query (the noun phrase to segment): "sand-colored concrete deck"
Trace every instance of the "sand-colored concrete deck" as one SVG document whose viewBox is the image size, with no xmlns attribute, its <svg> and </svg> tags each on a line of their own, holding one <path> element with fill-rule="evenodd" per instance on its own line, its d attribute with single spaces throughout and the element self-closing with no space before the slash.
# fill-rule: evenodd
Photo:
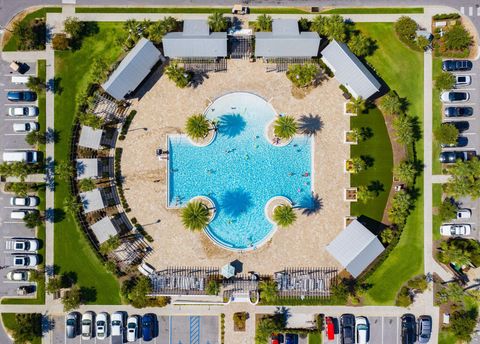
<svg viewBox="0 0 480 344">
<path fill-rule="evenodd" d="M 339 266 L 337 262 L 326 252 L 325 247 L 343 228 L 344 216 L 349 215 L 349 204 L 343 200 L 343 189 L 349 185 L 349 175 L 344 172 L 343 163 L 349 156 L 349 146 L 343 143 L 343 132 L 349 129 L 349 118 L 343 114 L 344 99 L 336 81 L 332 79 L 323 82 L 302 99 L 297 99 L 291 96 L 291 85 L 284 73 L 265 72 L 265 65 L 260 62 L 252 63 L 241 60 L 229 60 L 227 72 L 209 73 L 201 85 L 195 88 L 178 89 L 166 76 L 162 76 L 148 92 L 134 106 L 138 112 L 124 141 L 120 143 L 124 150 L 122 160 L 122 170 L 125 180 L 125 194 L 132 211 L 129 215 L 136 218 L 154 238 L 154 252 L 147 261 L 159 270 L 171 265 L 184 266 L 221 266 L 238 258 L 243 264 L 243 270 L 269 274 L 291 266 Z M 271 240 L 258 249 L 248 252 L 234 252 L 218 247 L 203 233 L 192 233 L 182 226 L 178 210 L 166 209 L 166 198 L 167 186 L 165 161 L 159 161 L 155 156 L 155 150 L 160 147 L 166 149 L 166 135 L 170 133 L 182 133 L 187 116 L 203 111 L 210 101 L 223 94 L 235 91 L 246 91 L 255 93 L 270 101 L 277 111 L 298 117 L 309 114 L 321 116 L 324 128 L 315 136 L 314 153 L 314 189 L 322 200 L 322 209 L 314 215 L 300 215 L 296 223 L 288 229 L 278 229 Z"/>
</svg>

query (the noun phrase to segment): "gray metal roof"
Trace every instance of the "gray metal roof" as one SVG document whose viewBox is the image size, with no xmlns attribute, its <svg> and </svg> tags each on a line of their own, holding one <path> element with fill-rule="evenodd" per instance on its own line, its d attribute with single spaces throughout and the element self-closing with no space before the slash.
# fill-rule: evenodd
<svg viewBox="0 0 480 344">
<path fill-rule="evenodd" d="M 321 40 L 317 32 L 299 32 L 298 21 L 294 19 L 274 19 L 272 25 L 272 32 L 259 32 L 255 33 L 255 56 L 260 57 L 305 57 L 307 58 L 317 56 Z"/>
<path fill-rule="evenodd" d="M 367 99 L 380 90 L 381 84 L 369 70 L 364 65 L 350 50 L 346 44 L 333 40 L 321 53 L 322 55 L 322 59 L 332 71 L 335 75 L 335 78 L 347 88 L 355 98 L 360 97 Z"/>
<path fill-rule="evenodd" d="M 136 45 L 127 55 L 122 61 L 106 82 L 102 85 L 103 89 L 115 98 L 119 100 L 124 99 L 126 95 L 134 91 L 150 72 L 152 68 L 159 60 L 161 56 L 160 51 L 156 48 L 152 42 L 147 39 L 142 38 Z"/>
<path fill-rule="evenodd" d="M 82 147 L 84 147 L 94 149 L 99 149 L 101 145 L 100 145 L 103 132 L 101 129 L 95 129 L 91 127 L 87 126 L 82 126 L 78 145 Z"/>
<path fill-rule="evenodd" d="M 205 27 L 208 29 L 208 22 L 205 20 L 184 20 L 184 31 L 167 33 L 163 38 L 162 42 L 165 56 L 172 58 L 206 58 L 227 57 L 227 32 L 214 32 L 210 33 Z"/>
<path fill-rule="evenodd" d="M 102 197 L 101 190 L 97 188 L 93 190 L 85 192 L 79 194 L 84 210 L 85 213 L 87 213 L 99 210 L 105 208 L 105 204 Z"/>
<path fill-rule="evenodd" d="M 112 236 L 116 236 L 117 235 L 117 231 L 114 225 L 111 220 L 107 217 L 105 217 L 100 220 L 91 226 L 92 231 L 93 231 L 96 236 L 99 243 L 101 244 L 106 241 Z"/>
<path fill-rule="evenodd" d="M 383 252 L 384 248 L 383 246 L 376 236 L 372 233 L 362 224 L 357 220 L 355 220 L 347 226 L 326 248 L 329 253 L 344 266 L 349 273 L 354 277 L 356 277 Z"/>
<path fill-rule="evenodd" d="M 77 179 L 98 178 L 100 174 L 99 172 L 100 170 L 100 162 L 98 159 L 94 158 L 95 159 L 77 159 L 76 162 Z"/>
</svg>

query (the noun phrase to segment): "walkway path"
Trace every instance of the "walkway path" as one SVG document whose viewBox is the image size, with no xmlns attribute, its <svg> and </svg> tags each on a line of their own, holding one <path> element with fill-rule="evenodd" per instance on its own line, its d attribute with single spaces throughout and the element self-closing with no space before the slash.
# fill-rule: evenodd
<svg viewBox="0 0 480 344">
<path fill-rule="evenodd" d="M 432 175 L 431 178 L 432 176 L 431 182 L 434 184 L 442 184 L 447 183 L 451 176 L 449 175 Z"/>
</svg>

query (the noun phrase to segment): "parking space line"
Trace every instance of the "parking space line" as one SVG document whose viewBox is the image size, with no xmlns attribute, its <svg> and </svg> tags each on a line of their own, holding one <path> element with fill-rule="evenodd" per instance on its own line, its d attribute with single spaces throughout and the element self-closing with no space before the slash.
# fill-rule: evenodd
<svg viewBox="0 0 480 344">
<path fill-rule="evenodd" d="M 4 148 L 5 151 L 22 151 L 31 150 L 33 149 L 25 148 Z"/>
<path fill-rule="evenodd" d="M 24 224 L 24 222 L 22 221 L 5 221 L 2 223 L 7 224 Z"/>
<path fill-rule="evenodd" d="M 26 133 L 6 133 L 3 135 L 8 136 L 25 136 L 28 134 Z"/>
<path fill-rule="evenodd" d="M 381 320 L 381 340 L 382 344 L 383 344 L 384 338 L 384 318 L 382 315 Z"/>
<path fill-rule="evenodd" d="M 21 117 L 17 118 L 6 118 L 3 120 L 8 121 L 33 121 L 31 120 L 35 121 L 35 119 L 33 119 L 30 117 L 25 117 L 27 118 Z"/>
</svg>

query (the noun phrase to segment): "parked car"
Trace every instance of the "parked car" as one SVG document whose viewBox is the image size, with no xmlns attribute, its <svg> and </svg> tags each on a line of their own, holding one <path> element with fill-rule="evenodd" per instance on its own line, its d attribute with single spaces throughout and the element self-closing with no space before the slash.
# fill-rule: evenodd
<svg viewBox="0 0 480 344">
<path fill-rule="evenodd" d="M 463 236 L 470 235 L 471 231 L 471 225 L 469 224 L 445 224 L 440 227 L 440 234 L 444 236 Z"/>
<path fill-rule="evenodd" d="M 151 341 L 153 338 L 155 333 L 156 317 L 155 315 L 151 313 L 146 313 L 148 314 L 143 315 L 141 322 L 142 334 L 143 341 Z"/>
<path fill-rule="evenodd" d="M 416 324 L 414 315 L 410 314 L 406 314 L 402 316 L 401 321 L 401 332 L 402 344 L 413 344 L 416 340 Z"/>
<path fill-rule="evenodd" d="M 22 107 L 10 107 L 8 111 L 8 115 L 10 116 L 19 117 L 25 117 L 23 116 L 31 117 L 38 116 L 39 112 L 38 107 L 34 106 L 24 106 Z"/>
<path fill-rule="evenodd" d="M 133 342 L 137 339 L 138 333 L 138 326 L 139 328 L 138 320 L 137 316 L 130 316 L 127 320 L 127 342 Z"/>
<path fill-rule="evenodd" d="M 10 205 L 15 206 L 19 206 L 23 207 L 24 206 L 29 207 L 33 207 L 38 206 L 39 202 L 39 198 L 34 196 L 30 196 L 26 197 L 11 197 L 10 200 Z"/>
<path fill-rule="evenodd" d="M 341 340 L 342 344 L 354 344 L 355 342 L 355 319 L 354 315 L 350 314 L 345 314 L 340 317 L 341 334 Z"/>
<path fill-rule="evenodd" d="M 418 318 L 418 343 L 428 343 L 430 339 L 431 335 L 432 327 L 432 319 L 429 315 L 423 315 Z"/>
<path fill-rule="evenodd" d="M 93 313 L 89 311 L 82 315 L 81 324 L 81 336 L 82 340 L 89 340 L 92 336 L 93 317 Z"/>
<path fill-rule="evenodd" d="M 36 289 L 34 285 L 23 285 L 25 286 L 20 286 L 16 289 L 16 293 L 18 296 L 22 296 L 34 293 Z"/>
<path fill-rule="evenodd" d="M 463 91 L 446 91 L 441 94 L 440 98 L 442 102 L 464 102 L 469 100 L 471 95 L 467 92 Z"/>
<path fill-rule="evenodd" d="M 359 344 L 366 344 L 368 343 L 369 335 L 369 326 L 367 318 L 362 316 L 360 316 L 355 318 L 355 325 L 356 343 Z"/>
<path fill-rule="evenodd" d="M 39 247 L 39 243 L 37 239 L 28 239 L 14 238 L 13 241 L 13 249 L 16 251 L 20 251 L 33 252 L 37 251 Z"/>
<path fill-rule="evenodd" d="M 457 139 L 456 143 L 452 144 L 447 144 L 441 143 L 441 147 L 443 148 L 448 147 L 466 147 L 468 144 L 468 138 L 464 136 L 458 136 Z"/>
<path fill-rule="evenodd" d="M 78 318 L 78 313 L 74 312 L 70 312 L 66 317 L 65 323 L 66 337 L 69 338 L 75 338 L 78 332 L 78 322 L 79 316 Z"/>
<path fill-rule="evenodd" d="M 270 344 L 280 344 L 279 337 L 278 335 L 274 334 L 272 334 L 270 338 Z"/>
<path fill-rule="evenodd" d="M 442 123 L 442 125 L 451 125 L 455 126 L 460 133 L 467 131 L 470 127 L 470 126 L 468 121 L 450 121 Z"/>
<path fill-rule="evenodd" d="M 27 214 L 35 212 L 35 210 L 31 210 L 25 209 L 27 210 L 15 210 L 11 212 L 10 216 L 12 220 L 23 220 Z"/>
<path fill-rule="evenodd" d="M 13 254 L 13 265 L 16 267 L 34 267 L 38 265 L 38 256 L 35 254 Z"/>
<path fill-rule="evenodd" d="M 13 131 L 17 133 L 30 132 L 35 132 L 39 130 L 39 124 L 36 122 L 24 122 L 20 123 L 14 123 L 13 126 Z"/>
<path fill-rule="evenodd" d="M 456 88 L 470 85 L 471 83 L 471 76 L 467 75 L 455 75 L 455 85 L 454 87 Z"/>
<path fill-rule="evenodd" d="M 30 276 L 30 272 L 27 270 L 14 270 L 7 273 L 7 279 L 11 281 L 28 281 Z"/>
<path fill-rule="evenodd" d="M 454 107 L 449 106 L 445 108 L 444 113 L 446 117 L 468 117 L 473 115 L 473 108 L 471 107 Z"/>
<path fill-rule="evenodd" d="M 3 153 L 3 161 L 8 163 L 13 162 L 37 163 L 38 155 L 39 154 L 35 151 L 9 151 Z"/>
<path fill-rule="evenodd" d="M 458 209 L 457 212 L 456 218 L 459 219 L 466 219 L 471 218 L 471 210 L 466 208 L 461 208 L 463 209 Z"/>
<path fill-rule="evenodd" d="M 325 321 L 326 325 L 326 331 L 327 339 L 330 340 L 334 340 L 335 338 L 335 328 L 332 317 L 326 317 Z"/>
<path fill-rule="evenodd" d="M 442 70 L 445 71 L 469 71 L 472 69 L 473 65 L 474 64 L 470 61 L 466 60 L 444 60 L 442 64 Z"/>
<path fill-rule="evenodd" d="M 111 319 L 111 336 L 119 338 L 123 341 L 123 334 L 124 326 L 123 319 L 124 317 L 122 312 L 116 312 L 112 314 Z"/>
<path fill-rule="evenodd" d="M 34 101 L 38 98 L 37 97 L 36 93 L 31 91 L 9 91 L 7 94 L 7 99 L 14 102 L 25 101 Z"/>
<path fill-rule="evenodd" d="M 108 314 L 104 312 L 102 312 L 97 315 L 95 325 L 96 338 L 101 340 L 105 339 L 108 335 Z"/>
<path fill-rule="evenodd" d="M 285 338 L 285 344 L 298 344 L 298 334 L 294 333 L 286 333 Z"/>
<path fill-rule="evenodd" d="M 454 163 L 458 160 L 465 161 L 470 159 L 471 157 L 475 156 L 474 152 L 464 151 L 447 151 L 449 152 L 444 152 L 440 153 L 440 155 L 439 159 L 441 163 Z"/>
</svg>

